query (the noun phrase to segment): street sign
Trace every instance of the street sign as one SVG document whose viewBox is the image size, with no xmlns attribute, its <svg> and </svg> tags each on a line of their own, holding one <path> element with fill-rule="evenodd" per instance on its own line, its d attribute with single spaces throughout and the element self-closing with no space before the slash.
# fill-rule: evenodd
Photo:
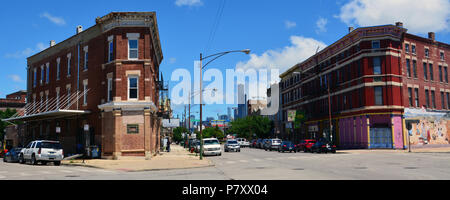
<svg viewBox="0 0 450 200">
<path fill-rule="evenodd" d="M 163 119 L 162 122 L 163 127 L 168 128 L 172 128 L 179 127 L 180 125 L 180 119 Z"/>
</svg>

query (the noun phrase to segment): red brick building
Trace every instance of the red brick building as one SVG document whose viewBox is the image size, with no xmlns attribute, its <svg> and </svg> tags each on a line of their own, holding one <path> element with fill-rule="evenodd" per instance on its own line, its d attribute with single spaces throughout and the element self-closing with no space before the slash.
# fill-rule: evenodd
<svg viewBox="0 0 450 200">
<path fill-rule="evenodd" d="M 26 91 L 19 91 L 14 93 L 6 95 L 6 98 L 1 98 L 0 101 L 0 112 L 1 110 L 12 109 L 16 109 L 16 110 L 20 109 L 24 107 L 26 103 Z"/>
<path fill-rule="evenodd" d="M 75 35 L 57 44 L 52 40 L 50 47 L 39 53 L 28 58 L 27 78 L 28 104 L 23 115 L 11 120 L 20 120 L 27 123 L 27 140 L 42 139 L 56 139 L 62 142 L 65 154 L 73 154 L 82 152 L 85 147 L 96 145 L 100 146 L 103 157 L 116 159 L 128 155 L 152 157 L 159 149 L 160 119 L 157 115 L 159 98 L 159 66 L 163 58 L 155 12 L 114 12 L 96 19 L 96 24 L 84 31 L 80 25 Z"/>
<path fill-rule="evenodd" d="M 436 41 L 433 33 L 429 33 L 429 38 L 424 38 L 408 33 L 401 22 L 394 25 L 387 25 L 371 27 L 364 27 L 354 30 L 350 28 L 348 34 L 336 42 L 322 50 L 305 61 L 294 66 L 280 76 L 282 80 L 280 84 L 282 111 L 284 131 L 294 133 L 289 137 L 294 140 L 325 137 L 343 148 L 406 148 L 408 138 L 408 131 L 405 127 L 405 120 L 421 118 L 428 122 L 430 117 L 441 122 L 427 125 L 425 132 L 433 132 L 439 128 L 439 137 L 448 144 L 448 122 L 445 117 L 449 110 L 449 98 L 450 87 L 448 83 L 449 44 Z M 288 112 L 303 110 L 307 119 L 301 128 L 292 130 L 292 122 L 287 121 Z M 329 107 L 331 107 L 331 134 L 330 131 L 330 120 Z M 425 127 L 420 124 L 416 126 Z"/>
</svg>

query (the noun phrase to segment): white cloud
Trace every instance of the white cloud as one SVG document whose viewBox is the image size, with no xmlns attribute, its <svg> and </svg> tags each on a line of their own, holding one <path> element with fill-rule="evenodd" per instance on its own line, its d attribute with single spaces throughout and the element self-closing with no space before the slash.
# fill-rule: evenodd
<svg viewBox="0 0 450 200">
<path fill-rule="evenodd" d="M 190 7 L 195 6 L 199 6 L 203 5 L 203 4 L 202 0 L 176 0 L 175 4 L 180 7 L 182 6 L 186 6 Z"/>
<path fill-rule="evenodd" d="M 326 26 L 328 22 L 328 20 L 324 18 L 320 17 L 316 22 L 316 33 L 326 32 L 327 31 Z"/>
<path fill-rule="evenodd" d="M 327 46 L 322 42 L 316 40 L 312 38 L 307 38 L 300 36 L 291 36 L 290 39 L 291 43 L 290 45 L 277 50 L 269 50 L 265 51 L 262 55 L 251 54 L 249 60 L 244 62 L 238 62 L 236 66 L 237 69 L 244 69 L 242 70 L 253 69 L 257 70 L 260 69 L 279 69 L 280 73 L 282 73 L 293 66 L 305 60 L 315 54 L 315 52 L 319 46 L 321 50 Z"/>
<path fill-rule="evenodd" d="M 23 50 L 15 52 L 16 53 L 7 53 L 5 56 L 5 58 L 12 58 L 19 59 L 28 57 L 38 52 L 45 50 L 47 47 L 42 43 L 38 43 L 34 49 L 32 48 L 27 48 Z"/>
<path fill-rule="evenodd" d="M 66 23 L 64 19 L 60 17 L 57 17 L 53 16 L 47 12 L 45 12 L 40 15 L 41 18 L 46 18 L 52 22 L 53 23 L 60 26 L 65 25 Z"/>
<path fill-rule="evenodd" d="M 450 28 L 449 24 L 450 20 L 450 1 L 446 0 L 429 0 L 425 1 L 421 0 L 352 0 L 341 7 L 340 15 L 336 16 L 349 26 L 353 26 L 357 25 L 362 26 L 369 26 L 389 24 L 393 24 L 399 21 L 404 23 L 404 27 L 408 29 L 409 32 L 416 33 L 424 33 L 431 32 L 448 31 Z"/>
<path fill-rule="evenodd" d="M 293 21 L 286 20 L 285 22 L 285 26 L 288 30 L 289 29 L 293 28 L 297 26 L 296 22 L 291 22 Z"/>
<path fill-rule="evenodd" d="M 20 83 L 24 82 L 20 76 L 15 74 L 10 75 L 8 76 L 13 82 Z"/>
</svg>

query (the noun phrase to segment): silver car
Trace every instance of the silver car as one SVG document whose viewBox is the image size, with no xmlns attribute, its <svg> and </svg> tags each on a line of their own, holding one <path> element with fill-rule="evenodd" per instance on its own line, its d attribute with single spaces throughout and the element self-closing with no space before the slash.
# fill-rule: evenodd
<svg viewBox="0 0 450 200">
<path fill-rule="evenodd" d="M 227 152 L 231 151 L 240 152 L 240 146 L 237 140 L 227 140 L 225 144 L 224 145 L 224 151 Z"/>
</svg>

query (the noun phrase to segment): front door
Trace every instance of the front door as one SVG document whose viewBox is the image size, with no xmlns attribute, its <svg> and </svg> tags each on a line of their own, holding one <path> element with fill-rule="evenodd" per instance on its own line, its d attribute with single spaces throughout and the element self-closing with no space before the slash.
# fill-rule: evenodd
<svg viewBox="0 0 450 200">
<path fill-rule="evenodd" d="M 392 133 L 390 128 L 370 128 L 370 148 L 390 149 L 393 148 L 392 139 Z"/>
</svg>

